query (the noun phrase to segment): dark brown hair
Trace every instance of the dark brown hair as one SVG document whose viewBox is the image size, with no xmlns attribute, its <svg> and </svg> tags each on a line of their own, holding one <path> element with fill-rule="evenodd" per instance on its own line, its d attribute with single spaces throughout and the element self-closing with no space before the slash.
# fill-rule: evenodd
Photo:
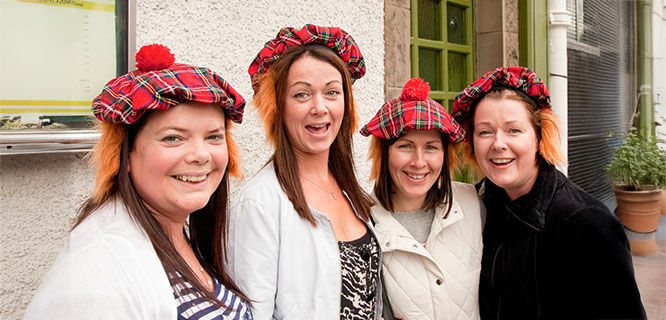
<svg viewBox="0 0 666 320">
<path fill-rule="evenodd" d="M 371 150 L 376 150 L 370 153 L 370 157 L 373 161 L 373 168 L 377 167 L 377 175 L 372 177 L 375 178 L 374 192 L 380 204 L 388 211 L 394 212 L 394 208 L 392 200 L 393 188 L 393 183 L 390 175 L 388 161 L 389 147 L 398 141 L 401 137 L 390 139 L 381 139 L 373 136 L 371 143 Z M 452 202 L 451 180 L 449 170 L 449 138 L 447 134 L 440 132 L 440 136 L 442 143 L 444 153 L 442 167 L 439 178 L 427 192 L 425 201 L 422 209 L 427 210 L 434 209 L 442 204 L 446 204 L 446 209 L 444 217 L 445 219 L 451 210 Z M 374 165 L 379 160 L 379 166 Z"/>
<path fill-rule="evenodd" d="M 254 103 L 261 112 L 266 131 L 267 139 L 274 147 L 274 152 L 271 158 L 274 164 L 277 178 L 283 190 L 300 216 L 316 227 L 316 222 L 306 202 L 299 176 L 299 169 L 292 143 L 286 130 L 284 122 L 287 75 L 292 64 L 297 60 L 306 55 L 330 64 L 341 73 L 344 96 L 344 113 L 340 129 L 330 148 L 328 163 L 328 167 L 342 190 L 346 192 L 353 207 L 361 218 L 365 221 L 369 221 L 370 211 L 373 201 L 360 187 L 354 173 L 354 166 L 352 154 L 352 135 L 356 128 L 357 119 L 354 100 L 352 93 L 352 78 L 344 62 L 330 49 L 320 45 L 307 45 L 294 48 L 285 53 L 272 65 L 270 70 L 259 79 L 259 90 L 255 96 Z"/>
<path fill-rule="evenodd" d="M 147 112 L 136 123 L 126 126 L 115 124 L 104 124 L 100 145 L 109 140 L 120 141 L 119 164 L 117 172 L 113 177 L 111 186 L 104 196 L 89 198 L 81 207 L 72 229 L 74 229 L 96 210 L 115 197 L 121 200 L 127 209 L 133 221 L 139 225 L 147 234 L 167 274 L 177 278 L 176 272 L 195 289 L 188 292 L 203 297 L 213 304 L 225 309 L 231 308 L 218 300 L 198 279 L 184 260 L 176 250 L 168 234 L 146 207 L 136 190 L 129 175 L 129 154 L 134 146 L 134 141 L 138 133 L 144 125 L 152 112 Z M 213 277 L 219 280 L 225 287 L 250 304 L 248 299 L 225 271 L 224 264 L 226 260 L 226 237 L 228 202 L 228 177 L 230 173 L 227 169 L 218 188 L 214 191 L 205 207 L 190 214 L 188 223 L 183 231 L 189 237 L 189 241 L 194 253 L 204 269 Z M 95 152 L 102 152 L 101 148 L 96 147 Z"/>
</svg>

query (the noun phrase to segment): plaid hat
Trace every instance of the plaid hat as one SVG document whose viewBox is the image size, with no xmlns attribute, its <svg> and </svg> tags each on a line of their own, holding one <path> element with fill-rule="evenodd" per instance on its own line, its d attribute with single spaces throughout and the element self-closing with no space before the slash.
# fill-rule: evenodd
<svg viewBox="0 0 666 320">
<path fill-rule="evenodd" d="M 546 109 L 551 108 L 550 101 L 550 95 L 542 80 L 531 70 L 527 68 L 518 66 L 512 66 L 508 67 L 501 67 L 487 73 L 466 87 L 454 100 L 451 114 L 458 121 L 462 123 L 471 117 L 471 107 L 488 92 L 497 87 L 504 87 L 516 90 L 533 100 L 539 108 Z"/>
<path fill-rule="evenodd" d="M 430 89 L 429 84 L 421 78 L 413 78 L 406 83 L 400 97 L 389 101 L 384 104 L 373 118 L 359 131 L 363 136 L 367 136 L 371 134 L 382 139 L 392 139 L 400 136 L 410 129 L 423 130 L 435 129 L 441 132 L 448 134 L 451 142 L 456 142 L 462 140 L 465 131 L 462 128 L 440 104 L 428 97 Z"/>
<path fill-rule="evenodd" d="M 275 39 L 268 41 L 256 57 L 249 67 L 248 72 L 251 78 L 254 91 L 256 94 L 258 90 L 258 85 L 257 80 L 258 76 L 266 72 L 277 59 L 291 48 L 311 44 L 316 44 L 325 46 L 333 50 L 346 64 L 354 80 L 361 78 L 365 73 L 365 66 L 364 59 L 355 41 L 348 33 L 341 29 L 336 27 L 323 27 L 311 24 L 307 24 L 300 30 L 290 27 L 282 28 L 278 33 Z"/>
<path fill-rule="evenodd" d="M 184 64 L 174 63 L 174 56 L 167 47 L 157 44 L 143 46 L 136 55 L 136 70 L 108 82 L 100 94 L 92 101 L 92 112 L 101 121 L 114 123 L 131 124 L 137 121 L 147 109 L 168 109 L 184 102 L 190 101 L 211 104 L 216 104 L 222 107 L 226 115 L 234 122 L 241 124 L 245 105 L 245 101 L 241 95 L 231 87 L 229 83 L 212 71 L 206 68 L 196 67 Z"/>
</svg>

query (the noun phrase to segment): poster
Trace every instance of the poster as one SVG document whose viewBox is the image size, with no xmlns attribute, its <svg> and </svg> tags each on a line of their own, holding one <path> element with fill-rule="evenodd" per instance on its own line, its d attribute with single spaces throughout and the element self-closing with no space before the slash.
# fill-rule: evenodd
<svg viewBox="0 0 666 320">
<path fill-rule="evenodd" d="M 116 55 L 115 0 L 91 0 L 87 1 L 65 0 L 0 0 L 0 115 L 3 119 L 1 129 L 12 129 L 11 122 L 18 121 L 23 124 L 35 123 L 51 116 L 71 117 L 82 116 L 86 118 L 91 115 L 90 108 L 91 101 L 101 90 L 108 80 L 116 76 Z"/>
</svg>

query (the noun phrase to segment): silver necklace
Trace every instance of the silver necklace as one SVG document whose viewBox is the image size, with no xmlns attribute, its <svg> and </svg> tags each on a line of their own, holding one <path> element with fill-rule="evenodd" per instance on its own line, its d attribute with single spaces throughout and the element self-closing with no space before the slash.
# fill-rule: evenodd
<svg viewBox="0 0 666 320">
<path fill-rule="evenodd" d="M 335 192 L 333 192 L 329 191 L 314 181 L 305 176 L 301 174 L 300 176 L 304 178 L 322 190 L 330 194 L 334 200 L 338 200 L 337 199 Z"/>
</svg>

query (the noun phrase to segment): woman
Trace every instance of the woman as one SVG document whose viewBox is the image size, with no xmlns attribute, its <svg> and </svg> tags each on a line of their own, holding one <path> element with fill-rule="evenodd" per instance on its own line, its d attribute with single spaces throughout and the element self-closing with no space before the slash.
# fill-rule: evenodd
<svg viewBox="0 0 666 320">
<path fill-rule="evenodd" d="M 356 114 L 351 84 L 365 73 L 363 58 L 352 37 L 341 29 L 306 25 L 303 29 L 284 28 L 263 48 L 249 68 L 255 92 L 254 100 L 263 120 L 268 139 L 275 149 L 270 161 L 246 184 L 231 209 L 229 244 L 229 268 L 231 276 L 253 302 L 253 313 L 256 319 L 379 319 L 381 312 L 380 249 L 369 223 L 371 200 L 360 188 L 355 177 L 351 146 Z"/>
<path fill-rule="evenodd" d="M 429 85 L 419 77 L 407 82 L 399 98 L 386 102 L 369 123 L 360 130 L 363 136 L 372 135 L 370 158 L 373 162 L 371 177 L 375 180 L 374 195 L 379 203 L 372 208 L 372 214 L 378 239 L 382 247 L 383 281 L 388 300 L 384 302 L 385 319 L 479 319 L 478 289 L 482 247 L 482 227 L 480 202 L 473 185 L 450 181 L 449 164 L 457 153 L 449 146 L 463 139 L 463 130 L 441 105 L 428 97 Z"/>
<path fill-rule="evenodd" d="M 601 203 L 578 187 L 555 168 L 554 164 L 563 163 L 556 118 L 551 110 L 549 93 L 540 78 L 531 70 L 521 67 L 502 67 L 489 72 L 463 90 L 454 101 L 452 113 L 469 133 L 467 156 L 477 165 L 486 177 L 478 185 L 481 198 L 488 210 L 483 235 L 484 244 L 480 288 L 480 305 L 482 318 L 503 319 L 599 319 L 639 319 L 645 317 L 634 275 L 628 243 L 622 227 L 617 218 Z"/>
<path fill-rule="evenodd" d="M 101 122 L 101 138 L 92 154 L 98 166 L 94 193 L 82 207 L 69 237 L 69 243 L 58 258 L 35 295 L 25 314 L 27 319 L 253 319 L 245 296 L 228 276 L 223 265 L 228 187 L 228 175 L 240 176 L 239 165 L 235 146 L 229 132 L 231 121 L 241 123 L 245 101 L 228 83 L 209 69 L 174 63 L 174 58 L 166 46 L 151 45 L 141 48 L 136 57 L 138 70 L 111 80 L 92 104 L 92 111 Z"/>
</svg>

